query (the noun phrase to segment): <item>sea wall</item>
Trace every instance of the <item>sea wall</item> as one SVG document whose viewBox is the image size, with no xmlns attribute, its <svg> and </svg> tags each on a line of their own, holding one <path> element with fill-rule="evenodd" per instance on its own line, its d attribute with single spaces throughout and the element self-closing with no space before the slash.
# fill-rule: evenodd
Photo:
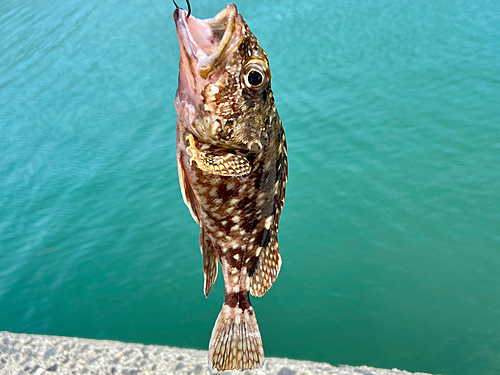
<svg viewBox="0 0 500 375">
<path fill-rule="evenodd" d="M 133 375 L 174 374 L 178 375 L 217 374 L 208 369 L 206 361 L 207 352 L 196 350 L 98 340 L 50 336 L 19 334 L 0 332 L 0 375 L 32 374 L 39 375 L 65 374 Z M 276 358 L 267 358 L 263 368 L 244 372 L 245 375 L 265 375 L 269 374 L 284 375 L 332 374 L 337 375 L 410 375 L 411 373 L 395 369 L 391 370 L 370 368 L 365 366 L 360 367 L 344 366 L 335 367 L 327 364 Z M 417 375 L 430 375 L 421 373 L 413 373 Z M 237 374 L 242 372 L 233 371 Z"/>
</svg>

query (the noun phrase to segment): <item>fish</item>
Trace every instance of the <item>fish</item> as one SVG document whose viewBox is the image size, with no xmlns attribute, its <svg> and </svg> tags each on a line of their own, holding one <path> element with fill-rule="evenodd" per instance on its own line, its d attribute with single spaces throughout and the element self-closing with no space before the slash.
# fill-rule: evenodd
<svg viewBox="0 0 500 375">
<path fill-rule="evenodd" d="M 261 367 L 265 360 L 262 340 L 249 293 L 256 297 L 262 297 L 276 281 L 282 265 L 277 233 L 284 201 L 288 172 L 287 146 L 283 126 L 277 111 L 271 86 L 271 74 L 268 57 L 235 5 L 231 3 L 213 18 L 201 20 L 180 8 L 173 11 L 180 51 L 178 87 L 175 98 L 175 107 L 177 112 L 176 151 L 179 181 L 183 199 L 200 230 L 200 248 L 203 260 L 204 282 L 204 295 L 208 296 L 217 278 L 220 262 L 225 286 L 225 295 L 223 304 L 214 326 L 209 344 L 208 364 L 212 370 L 222 371 L 236 369 L 244 370 Z"/>
</svg>

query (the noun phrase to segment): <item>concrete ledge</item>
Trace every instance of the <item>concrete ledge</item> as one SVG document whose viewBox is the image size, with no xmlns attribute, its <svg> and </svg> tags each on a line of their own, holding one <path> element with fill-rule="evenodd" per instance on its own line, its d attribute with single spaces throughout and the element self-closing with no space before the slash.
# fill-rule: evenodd
<svg viewBox="0 0 500 375">
<path fill-rule="evenodd" d="M 156 374 L 177 374 L 181 375 L 216 374 L 210 371 L 206 363 L 207 359 L 207 352 L 195 350 L 107 341 L 51 336 L 17 334 L 6 332 L 0 332 L 0 374 L 5 375 L 32 374 L 36 375 L 69 374 L 137 375 Z M 244 371 L 244 375 L 297 375 L 322 374 L 345 375 L 410 375 L 411 373 L 395 369 L 391 370 L 370 368 L 365 366 L 359 367 L 344 366 L 334 367 L 328 364 L 273 358 L 267 358 L 263 368 L 258 370 Z M 234 374 L 241 374 L 241 371 L 233 371 Z M 421 373 L 413 373 L 417 375 L 430 375 Z"/>
</svg>

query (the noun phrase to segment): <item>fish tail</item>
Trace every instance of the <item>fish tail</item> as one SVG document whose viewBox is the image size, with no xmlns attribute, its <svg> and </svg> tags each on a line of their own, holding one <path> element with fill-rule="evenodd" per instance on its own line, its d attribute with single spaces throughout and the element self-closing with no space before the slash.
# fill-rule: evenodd
<svg viewBox="0 0 500 375">
<path fill-rule="evenodd" d="M 221 311 L 215 324 L 210 342 L 208 354 L 208 361 L 210 368 L 219 371 L 223 371 L 235 369 L 243 370 L 256 368 L 262 366 L 264 362 L 264 354 L 261 336 L 253 308 L 250 304 L 248 293 L 249 292 L 238 294 L 240 298 L 247 298 L 236 305 L 229 300 L 227 295 Z"/>
</svg>

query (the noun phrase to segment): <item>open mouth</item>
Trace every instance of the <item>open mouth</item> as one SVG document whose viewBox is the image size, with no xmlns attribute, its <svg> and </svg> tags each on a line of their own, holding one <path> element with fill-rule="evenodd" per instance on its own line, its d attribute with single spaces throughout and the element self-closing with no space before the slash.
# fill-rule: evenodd
<svg viewBox="0 0 500 375">
<path fill-rule="evenodd" d="M 198 72 L 202 78 L 206 79 L 215 72 L 220 64 L 224 59 L 232 50 L 231 40 L 235 30 L 236 19 L 238 14 L 236 5 L 230 4 L 212 19 L 200 20 L 192 16 L 187 17 L 187 12 L 179 8 L 175 10 L 174 15 L 179 41 L 181 48 L 181 55 L 184 51 L 188 58 L 196 60 Z"/>
</svg>

